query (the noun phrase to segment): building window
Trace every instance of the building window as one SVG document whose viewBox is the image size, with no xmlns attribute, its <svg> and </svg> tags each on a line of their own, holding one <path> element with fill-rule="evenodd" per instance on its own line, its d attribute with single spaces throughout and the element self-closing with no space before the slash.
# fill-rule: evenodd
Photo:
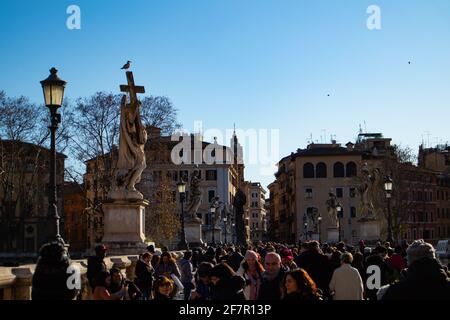
<svg viewBox="0 0 450 320">
<path fill-rule="evenodd" d="M 333 167 L 334 175 L 335 178 L 340 178 L 345 177 L 344 171 L 344 165 L 340 162 L 336 162 Z"/>
<path fill-rule="evenodd" d="M 336 188 L 336 197 L 339 198 L 343 198 L 343 188 Z"/>
<path fill-rule="evenodd" d="M 314 165 L 311 163 L 305 163 L 303 167 L 303 177 L 306 178 L 314 178 Z"/>
<path fill-rule="evenodd" d="M 346 176 L 349 177 L 356 177 L 357 175 L 357 167 L 355 163 L 353 162 L 348 162 L 346 165 Z"/>
<path fill-rule="evenodd" d="M 216 181 L 217 179 L 217 170 L 206 170 L 206 180 L 209 181 Z"/>
<path fill-rule="evenodd" d="M 352 218 L 356 218 L 357 213 L 356 212 L 356 207 L 350 207 L 350 217 Z"/>
<path fill-rule="evenodd" d="M 327 168 L 325 163 L 321 162 L 317 164 L 316 169 L 316 177 L 319 178 L 327 178 Z"/>
<path fill-rule="evenodd" d="M 311 188 L 306 188 L 305 191 L 305 198 L 310 199 L 314 198 L 313 197 L 313 189 Z"/>
<path fill-rule="evenodd" d="M 356 196 L 356 188 L 352 187 L 350 188 L 349 189 L 349 197 L 351 198 L 355 198 Z"/>
</svg>

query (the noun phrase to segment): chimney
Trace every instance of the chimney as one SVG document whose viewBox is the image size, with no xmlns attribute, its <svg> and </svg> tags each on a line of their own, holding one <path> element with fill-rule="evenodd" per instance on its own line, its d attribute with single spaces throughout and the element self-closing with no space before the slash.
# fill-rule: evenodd
<svg viewBox="0 0 450 320">
<path fill-rule="evenodd" d="M 354 144 L 352 142 L 348 142 L 346 145 L 348 151 L 352 151 L 354 148 Z"/>
</svg>

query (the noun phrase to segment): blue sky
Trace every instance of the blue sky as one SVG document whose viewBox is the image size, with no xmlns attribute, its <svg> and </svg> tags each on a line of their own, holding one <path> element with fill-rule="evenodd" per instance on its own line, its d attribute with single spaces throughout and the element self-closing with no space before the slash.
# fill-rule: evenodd
<svg viewBox="0 0 450 320">
<path fill-rule="evenodd" d="M 120 68 L 127 59 L 133 60 L 136 84 L 145 85 L 148 93 L 168 96 L 179 110 L 179 119 L 188 130 L 193 130 L 194 121 L 203 120 L 204 129 L 215 128 L 225 131 L 235 126 L 244 129 L 280 129 L 280 158 L 306 145 L 311 132 L 314 140 L 329 140 L 332 133 L 343 144 L 355 138 L 360 124 L 369 131 L 383 132 L 395 142 L 417 148 L 423 137 L 432 143 L 450 140 L 448 126 L 450 115 L 450 0 L 369 0 L 322 0 L 312 1 L 290 0 L 156 0 L 115 1 L 111 0 L 64 0 L 16 1 L 2 0 L 0 6 L 0 59 L 1 63 L 0 86 L 9 95 L 26 95 L 36 102 L 42 102 L 39 81 L 46 77 L 51 66 L 56 66 L 68 84 L 66 95 L 72 99 L 99 91 L 118 92 L 118 86 L 126 80 Z M 366 27 L 367 7 L 374 4 L 381 8 L 382 30 L 371 30 Z M 67 7 L 73 3 L 81 8 L 81 30 L 66 29 Z M 246 178 L 267 185 L 274 177 L 261 175 L 258 165 L 247 166 Z"/>
</svg>

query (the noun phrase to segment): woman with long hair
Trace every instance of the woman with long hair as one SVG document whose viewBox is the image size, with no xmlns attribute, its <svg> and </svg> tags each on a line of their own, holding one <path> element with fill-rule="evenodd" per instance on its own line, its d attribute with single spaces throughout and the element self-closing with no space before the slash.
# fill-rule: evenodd
<svg viewBox="0 0 450 320">
<path fill-rule="evenodd" d="M 97 275 L 95 282 L 95 287 L 93 295 L 93 300 L 122 300 L 126 295 L 128 288 L 126 285 L 122 286 L 121 291 L 114 293 L 110 293 L 108 289 L 111 284 L 111 278 L 110 273 L 106 271 L 102 271 Z"/>
<path fill-rule="evenodd" d="M 242 276 L 245 280 L 246 284 L 244 289 L 244 293 L 246 300 L 257 300 L 259 292 L 260 287 L 262 282 L 262 273 L 265 271 L 259 259 L 259 255 L 255 252 L 251 250 L 248 250 L 240 267 L 237 272 L 237 275 Z"/>
<path fill-rule="evenodd" d="M 284 279 L 283 284 L 283 299 L 286 300 L 296 301 L 303 300 L 322 300 L 322 296 L 320 291 L 317 287 L 315 283 L 304 269 L 300 268 L 287 272 Z"/>
<path fill-rule="evenodd" d="M 180 272 L 175 260 L 171 255 L 169 252 L 163 252 L 161 256 L 159 263 L 155 270 L 155 274 L 157 277 L 161 276 L 165 276 L 169 278 L 170 279 L 172 274 L 178 277 L 179 278 L 181 277 Z"/>
</svg>

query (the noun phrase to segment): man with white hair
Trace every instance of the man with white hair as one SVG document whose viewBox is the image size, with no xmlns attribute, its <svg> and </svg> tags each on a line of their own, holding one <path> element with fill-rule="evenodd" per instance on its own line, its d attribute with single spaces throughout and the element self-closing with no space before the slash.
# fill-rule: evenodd
<svg viewBox="0 0 450 320">
<path fill-rule="evenodd" d="M 281 259 L 280 255 L 274 252 L 268 252 L 265 257 L 264 262 L 265 271 L 262 276 L 263 276 L 263 281 L 261 285 L 258 297 L 258 300 L 280 300 L 282 295 L 281 287 L 283 279 L 284 279 L 285 273 L 281 267 Z"/>
<path fill-rule="evenodd" d="M 353 257 L 351 253 L 346 252 L 341 255 L 341 266 L 334 271 L 329 287 L 333 300 L 363 300 L 363 283 L 360 275 L 357 269 L 352 267 L 351 264 L 353 261 Z"/>
<path fill-rule="evenodd" d="M 436 258 L 434 246 L 422 240 L 415 240 L 408 248 L 406 252 L 407 256 L 408 267 L 406 275 L 406 279 L 390 286 L 382 298 L 382 300 L 450 300 L 450 279 L 448 271 L 444 268 Z"/>
</svg>

